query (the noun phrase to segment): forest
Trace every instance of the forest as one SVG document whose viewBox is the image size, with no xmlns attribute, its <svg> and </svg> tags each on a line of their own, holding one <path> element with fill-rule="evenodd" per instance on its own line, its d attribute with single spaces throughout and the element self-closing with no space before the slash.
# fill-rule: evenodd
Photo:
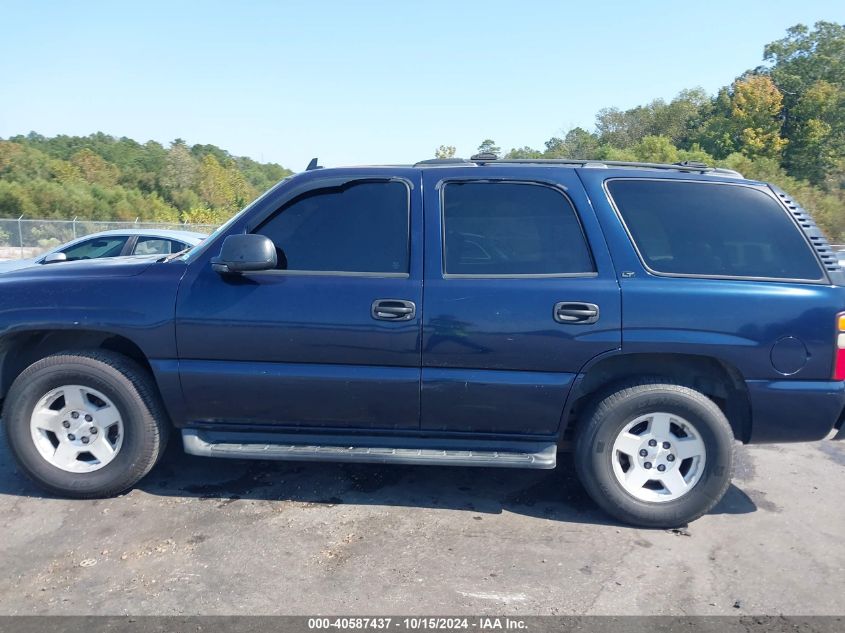
<svg viewBox="0 0 845 633">
<path fill-rule="evenodd" d="M 489 138 L 477 148 L 513 158 L 567 158 L 664 162 L 693 161 L 740 170 L 746 177 L 774 182 L 803 203 L 834 242 L 845 242 L 845 25 L 820 21 L 812 27 L 797 25 L 788 29 L 785 36 L 764 46 L 760 66 L 745 71 L 712 95 L 700 88 L 686 89 L 669 101 L 661 99 L 625 110 L 610 106 L 597 112 L 594 129 L 575 128 L 549 138 L 542 148 L 520 147 L 504 152 Z M 178 138 L 167 147 L 154 141 L 143 143 L 98 132 L 84 137 L 61 135 L 49 138 L 33 132 L 0 140 L 0 217 L 111 220 L 135 220 L 216 224 L 225 220 L 264 190 L 293 172 L 279 165 L 236 156 L 214 145 L 190 145 Z M 441 144 L 434 156 L 454 157 L 455 147 Z"/>
<path fill-rule="evenodd" d="M 235 156 L 214 145 L 187 145 L 183 139 L 176 139 L 166 148 L 153 140 L 142 144 L 128 138 L 117 138 L 99 132 L 83 137 L 61 135 L 51 138 L 33 132 L 0 141 L 0 217 L 16 218 L 22 215 L 28 218 L 127 221 L 139 220 L 169 223 L 220 224 L 265 190 L 293 172 L 276 164 L 259 163 L 249 158 Z"/>
</svg>

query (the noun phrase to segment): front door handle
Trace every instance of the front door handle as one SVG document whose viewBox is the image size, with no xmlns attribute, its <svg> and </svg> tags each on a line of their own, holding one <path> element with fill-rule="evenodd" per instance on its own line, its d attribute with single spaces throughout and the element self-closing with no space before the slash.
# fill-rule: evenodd
<svg viewBox="0 0 845 633">
<path fill-rule="evenodd" d="M 371 317 L 377 320 L 402 321 L 414 319 L 416 314 L 416 305 L 411 301 L 392 299 L 380 299 L 373 302 L 371 310 Z"/>
<path fill-rule="evenodd" d="M 562 324 L 592 324 L 597 322 L 599 318 L 599 308 L 596 304 L 577 302 L 559 302 L 554 305 L 553 316 L 555 321 Z"/>
</svg>

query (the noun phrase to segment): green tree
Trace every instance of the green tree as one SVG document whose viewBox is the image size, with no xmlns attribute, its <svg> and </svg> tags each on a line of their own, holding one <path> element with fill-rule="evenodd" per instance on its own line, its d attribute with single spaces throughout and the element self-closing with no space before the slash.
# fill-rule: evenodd
<svg viewBox="0 0 845 633">
<path fill-rule="evenodd" d="M 670 138 L 663 136 L 647 136 L 631 148 L 635 156 L 637 161 L 661 163 L 675 163 L 680 161 L 679 150 L 675 147 Z"/>
<path fill-rule="evenodd" d="M 485 139 L 478 147 L 478 153 L 490 153 L 498 155 L 501 153 L 501 148 L 494 143 L 496 142 L 491 139 Z"/>
<path fill-rule="evenodd" d="M 568 131 L 564 138 L 554 137 L 545 142 L 546 150 L 543 155 L 548 158 L 583 159 L 594 159 L 599 157 L 599 150 L 600 144 L 597 136 L 580 127 L 576 127 Z"/>
<path fill-rule="evenodd" d="M 228 175 L 226 171 L 212 154 L 208 154 L 203 157 L 199 170 L 198 181 L 198 192 L 201 198 L 212 208 L 230 208 L 235 197 L 235 193 L 229 182 Z"/>
<path fill-rule="evenodd" d="M 711 102 L 702 108 L 702 122 L 692 136 L 693 142 L 699 144 L 706 152 L 720 159 L 724 158 L 738 150 L 738 143 L 735 133 L 735 127 L 732 117 L 732 102 L 729 87 L 723 87 L 711 101 Z"/>
<path fill-rule="evenodd" d="M 753 157 L 779 158 L 789 141 L 781 137 L 781 112 L 783 100 L 782 95 L 770 77 L 763 75 L 751 75 L 735 82 L 732 98 L 732 116 L 741 153 Z"/>
<path fill-rule="evenodd" d="M 645 108 L 639 107 L 623 111 L 615 107 L 601 109 L 596 116 L 596 129 L 600 142 L 618 148 L 628 148 L 648 134 L 648 127 Z"/>
<path fill-rule="evenodd" d="M 688 147 L 693 141 L 692 137 L 695 131 L 702 123 L 703 114 L 709 105 L 710 100 L 706 92 L 701 88 L 681 91 L 669 104 L 662 99 L 657 99 L 643 106 L 639 106 L 623 111 L 617 108 L 605 108 L 599 111 L 596 118 L 597 143 L 589 149 L 595 150 L 601 143 L 622 149 L 630 147 L 648 136 L 661 136 L 669 138 L 677 147 Z"/>
<path fill-rule="evenodd" d="M 543 152 L 532 148 L 528 146 L 525 146 L 521 148 L 513 148 L 505 154 L 505 158 L 514 159 L 534 159 L 544 157 Z"/>
<path fill-rule="evenodd" d="M 33 217 L 36 209 L 29 195 L 24 186 L 19 183 L 0 180 L 0 217 L 17 218 L 23 215 Z"/>
<path fill-rule="evenodd" d="M 444 159 L 455 158 L 456 150 L 455 146 L 440 145 L 435 151 L 435 158 L 440 159 Z"/>
<path fill-rule="evenodd" d="M 181 221 L 190 224 L 207 224 L 211 225 L 223 223 L 229 217 L 227 213 L 220 209 L 216 209 L 206 206 L 196 206 L 181 214 Z"/>
<path fill-rule="evenodd" d="M 231 165 L 225 167 L 218 162 L 214 155 L 209 153 L 205 155 L 200 166 L 198 177 L 198 192 L 200 196 L 211 208 L 224 210 L 233 213 L 246 204 L 249 199 L 253 197 L 253 193 L 241 174 Z"/>
<path fill-rule="evenodd" d="M 117 167 L 106 161 L 100 156 L 87 148 L 83 148 L 74 154 L 70 159 L 69 163 L 77 169 L 81 177 L 89 183 L 109 186 L 117 184 L 120 173 Z"/>
<path fill-rule="evenodd" d="M 845 105 L 842 100 L 845 89 L 845 25 L 820 20 L 811 29 L 801 23 L 789 28 L 785 37 L 767 45 L 764 50 L 764 59 L 768 65 L 763 71 L 768 73 L 783 94 L 784 123 L 783 134 L 791 141 L 784 152 L 784 164 L 791 174 L 818 184 L 841 169 L 840 165 L 845 158 L 845 121 Z"/>
<path fill-rule="evenodd" d="M 196 160 L 182 140 L 177 138 L 172 144 L 168 152 L 164 169 L 159 182 L 165 190 L 172 192 L 192 188 L 197 182 L 198 165 Z"/>
<path fill-rule="evenodd" d="M 683 90 L 669 103 L 662 107 L 654 107 L 652 115 L 651 134 L 669 138 L 678 148 L 688 148 L 695 142 L 693 137 L 701 125 L 705 114 L 710 104 L 710 97 L 703 88 L 697 88 Z"/>
<path fill-rule="evenodd" d="M 824 80 L 819 80 L 809 86 L 805 92 L 797 99 L 791 113 L 791 136 L 786 155 L 785 164 L 790 173 L 818 185 L 824 183 L 825 179 L 835 170 L 845 155 L 845 90 Z"/>
<path fill-rule="evenodd" d="M 839 86 L 845 85 L 845 25 L 831 22 L 821 21 L 815 24 L 813 30 L 802 24 L 795 25 L 787 30 L 787 36 L 767 45 L 764 50 L 764 59 L 770 66 L 769 73 L 776 84 L 786 96 L 787 107 L 791 106 L 793 99 L 797 100 L 812 85 L 821 80 Z"/>
</svg>

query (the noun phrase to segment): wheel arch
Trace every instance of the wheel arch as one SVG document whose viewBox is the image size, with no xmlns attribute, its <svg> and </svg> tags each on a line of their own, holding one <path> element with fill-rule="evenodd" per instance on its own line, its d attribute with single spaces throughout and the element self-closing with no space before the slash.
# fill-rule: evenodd
<svg viewBox="0 0 845 633">
<path fill-rule="evenodd" d="M 617 354 L 596 359 L 580 373 L 567 400 L 561 423 L 561 443 L 568 444 L 573 440 L 580 416 L 587 404 L 598 394 L 617 384 L 637 377 L 648 376 L 664 378 L 669 382 L 686 386 L 701 392 L 713 400 L 721 409 L 729 421 L 735 437 L 744 443 L 749 440 L 751 433 L 751 406 L 746 384 L 740 371 L 729 363 L 717 358 L 691 354 L 638 353 L 634 354 Z"/>
<path fill-rule="evenodd" d="M 33 363 L 43 358 L 59 352 L 87 349 L 103 349 L 118 353 L 131 358 L 154 378 L 154 373 L 145 353 L 135 342 L 125 336 L 106 331 L 79 329 L 35 329 L 9 333 L 0 340 L 0 403 L 4 399 L 16 377 Z"/>
</svg>

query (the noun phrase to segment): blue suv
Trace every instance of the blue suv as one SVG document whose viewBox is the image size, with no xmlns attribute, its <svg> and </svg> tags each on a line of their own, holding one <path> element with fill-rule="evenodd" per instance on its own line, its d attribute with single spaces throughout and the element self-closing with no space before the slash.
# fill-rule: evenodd
<svg viewBox="0 0 845 633">
<path fill-rule="evenodd" d="M 136 484 L 160 458 L 170 431 L 179 430 L 186 452 L 213 457 L 554 468 L 559 450 L 574 449 L 577 473 L 594 501 L 621 521 L 643 526 L 679 526 L 708 512 L 730 485 L 734 444 L 809 441 L 845 434 L 845 274 L 814 221 L 784 192 L 731 171 L 690 163 L 671 165 L 578 161 L 501 160 L 481 154 L 470 160 L 438 160 L 409 165 L 307 170 L 276 185 L 191 251 L 166 257 L 96 260 L 17 271 L 0 277 L 0 395 L 9 445 L 22 471 L 51 493 L 84 498 L 118 494 Z"/>
</svg>

